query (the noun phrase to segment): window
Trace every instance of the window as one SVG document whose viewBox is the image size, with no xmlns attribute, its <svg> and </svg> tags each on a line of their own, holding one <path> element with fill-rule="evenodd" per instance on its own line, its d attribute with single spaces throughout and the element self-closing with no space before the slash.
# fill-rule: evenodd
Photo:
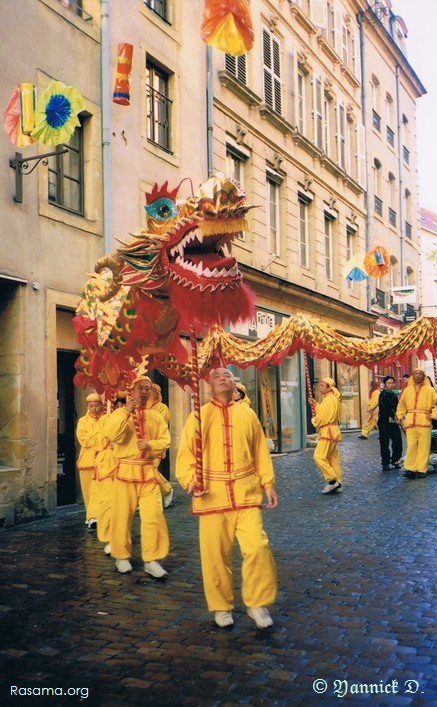
<svg viewBox="0 0 437 707">
<path fill-rule="evenodd" d="M 247 85 L 247 53 L 239 56 L 233 56 L 229 54 L 225 54 L 225 69 L 235 77 L 239 81 L 245 85 Z"/>
<path fill-rule="evenodd" d="M 77 127 L 68 145 L 58 145 L 56 152 L 67 148 L 67 152 L 50 157 L 48 161 L 48 197 L 49 203 L 81 215 L 84 213 L 83 149 L 83 119 L 79 117 L 81 125 Z"/>
<path fill-rule="evenodd" d="M 325 212 L 324 219 L 324 254 L 325 274 L 327 279 L 333 280 L 334 269 L 333 268 L 333 217 L 329 213 Z"/>
<path fill-rule="evenodd" d="M 147 102 L 147 138 L 151 142 L 170 152 L 170 125 L 171 101 L 168 97 L 168 91 L 169 75 L 149 61 L 147 61 L 146 66 Z"/>
<path fill-rule="evenodd" d="M 383 204 L 382 200 L 379 196 L 381 193 L 381 177 L 382 165 L 380 161 L 376 158 L 374 159 L 373 176 L 374 198 L 374 207 L 375 211 L 378 215 L 382 216 L 382 210 Z"/>
<path fill-rule="evenodd" d="M 236 149 L 229 145 L 226 146 L 226 163 L 225 170 L 226 176 L 236 180 L 244 189 L 245 175 L 245 163 L 248 158 L 249 157 L 241 153 Z M 239 240 L 244 241 L 245 239 L 245 235 L 243 231 L 238 237 Z"/>
<path fill-rule="evenodd" d="M 389 172 L 388 177 L 388 196 L 389 218 L 389 222 L 392 226 L 396 226 L 396 208 L 395 210 L 396 202 L 396 181 L 395 177 L 393 173 Z"/>
<path fill-rule="evenodd" d="M 92 16 L 83 9 L 83 0 L 58 0 L 62 5 L 67 8 L 72 12 L 82 18 L 83 20 L 88 21 L 92 20 Z"/>
<path fill-rule="evenodd" d="M 411 193 L 407 188 L 405 191 L 405 233 L 408 238 L 412 239 L 412 228 L 411 224 L 412 214 Z"/>
<path fill-rule="evenodd" d="M 336 136 L 337 146 L 337 164 L 343 169 L 347 169 L 346 146 L 346 117 L 344 105 L 338 101 L 337 106 L 337 132 Z"/>
<path fill-rule="evenodd" d="M 264 86 L 264 99 L 266 104 L 278 114 L 282 114 L 282 92 L 281 75 L 280 52 L 280 46 L 277 41 L 267 30 L 263 29 L 263 64 Z"/>
<path fill-rule="evenodd" d="M 149 8 L 163 19 L 167 20 L 167 0 L 144 0 L 146 6 Z"/>
<path fill-rule="evenodd" d="M 266 175 L 267 185 L 267 199 L 268 203 L 267 214 L 267 225 L 269 241 L 269 250 L 271 254 L 280 255 L 280 213 L 279 208 L 280 186 L 281 180 L 280 176 L 275 173 L 268 171 Z"/>
<path fill-rule="evenodd" d="M 386 117 L 387 139 L 388 142 L 393 148 L 394 144 L 394 132 L 393 128 L 395 123 L 394 116 L 394 103 L 391 96 L 388 92 L 386 95 Z"/>
<path fill-rule="evenodd" d="M 324 149 L 324 127 L 325 129 L 323 111 L 325 106 L 323 98 L 323 86 L 321 78 L 315 76 L 313 80 L 313 113 L 314 135 L 314 143 L 320 150 Z"/>
<path fill-rule="evenodd" d="M 409 123 L 407 118 L 404 114 L 402 117 L 402 129 L 403 151 L 403 161 L 407 164 L 409 164 L 410 153 L 409 150 L 409 143 L 410 139 L 409 130 Z"/>
<path fill-rule="evenodd" d="M 301 134 L 305 135 L 306 131 L 306 76 L 303 71 L 299 69 L 297 75 L 297 123 L 298 129 Z"/>
<path fill-rule="evenodd" d="M 372 125 L 379 133 L 381 130 L 380 103 L 380 84 L 378 78 L 372 74 L 371 87 L 372 111 Z"/>
<path fill-rule="evenodd" d="M 356 253 L 357 233 L 356 228 L 349 224 L 346 229 L 346 261 L 348 262 Z M 349 280 L 348 281 L 348 289 L 354 289 L 354 282 Z"/>
<path fill-rule="evenodd" d="M 299 263 L 301 267 L 308 268 L 310 267 L 310 253 L 309 249 L 310 237 L 309 220 L 311 199 L 302 194 L 298 194 L 299 212 Z"/>
</svg>

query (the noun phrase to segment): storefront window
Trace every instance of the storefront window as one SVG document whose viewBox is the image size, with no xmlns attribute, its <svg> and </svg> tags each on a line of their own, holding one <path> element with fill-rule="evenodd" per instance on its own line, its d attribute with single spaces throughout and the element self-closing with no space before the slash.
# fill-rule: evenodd
<svg viewBox="0 0 437 707">
<path fill-rule="evenodd" d="M 360 426 L 360 407 L 359 384 L 359 368 L 345 364 L 339 363 L 336 366 L 336 379 L 339 391 L 341 395 L 340 414 L 339 424 L 341 429 L 358 429 Z"/>
<path fill-rule="evenodd" d="M 286 358 L 280 366 L 281 417 L 281 452 L 289 452 L 301 449 L 303 445 L 302 438 L 302 407 L 300 387 L 300 378 L 299 355 L 296 355 L 291 358 Z"/>
</svg>

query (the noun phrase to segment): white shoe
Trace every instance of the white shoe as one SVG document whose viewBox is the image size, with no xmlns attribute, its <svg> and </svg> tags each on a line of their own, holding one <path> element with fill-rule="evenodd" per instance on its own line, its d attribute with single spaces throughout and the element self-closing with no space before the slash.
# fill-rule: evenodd
<svg viewBox="0 0 437 707">
<path fill-rule="evenodd" d="M 168 574 L 166 570 L 161 566 L 159 562 L 156 561 L 144 562 L 144 571 L 152 576 L 156 578 L 162 578 Z"/>
<path fill-rule="evenodd" d="M 115 563 L 117 568 L 118 572 L 123 573 L 127 573 L 132 572 L 132 568 L 131 564 L 128 559 L 116 559 Z"/>
<path fill-rule="evenodd" d="M 215 622 L 219 627 L 223 628 L 231 626 L 234 624 L 233 616 L 231 611 L 215 611 Z"/>
<path fill-rule="evenodd" d="M 266 607 L 260 607 L 258 608 L 248 608 L 247 611 L 248 616 L 255 621 L 257 627 L 261 629 L 267 628 L 273 625 L 273 621 Z"/>
<path fill-rule="evenodd" d="M 88 529 L 92 530 L 96 529 L 97 525 L 97 520 L 94 518 L 92 518 L 87 521 Z"/>
<path fill-rule="evenodd" d="M 105 545 L 104 549 L 104 553 L 107 555 L 111 555 L 111 546 L 109 543 Z"/>
<path fill-rule="evenodd" d="M 329 494 L 341 488 L 341 484 L 339 482 L 335 481 L 331 483 L 326 484 L 322 491 L 323 494 Z"/>
<path fill-rule="evenodd" d="M 171 490 L 168 494 L 163 497 L 163 505 L 164 509 L 168 508 L 171 504 L 173 499 L 174 491 L 174 490 L 172 487 Z"/>
</svg>

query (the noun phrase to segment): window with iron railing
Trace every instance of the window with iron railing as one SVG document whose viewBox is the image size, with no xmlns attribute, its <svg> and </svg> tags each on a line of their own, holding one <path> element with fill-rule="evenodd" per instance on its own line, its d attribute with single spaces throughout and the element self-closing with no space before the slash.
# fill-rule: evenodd
<svg viewBox="0 0 437 707">
<path fill-rule="evenodd" d="M 382 216 L 383 207 L 383 203 L 381 199 L 377 196 L 375 194 L 374 199 L 374 209 L 377 214 L 381 216 Z"/>
<path fill-rule="evenodd" d="M 391 208 L 389 208 L 389 221 L 390 225 L 395 226 L 396 226 L 396 211 L 395 211 Z"/>
<path fill-rule="evenodd" d="M 168 97 L 168 75 L 148 61 L 147 63 L 147 93 L 146 97 L 147 105 L 147 139 L 170 153 L 171 149 L 170 139 L 170 118 L 172 101 Z"/>
<path fill-rule="evenodd" d="M 385 308 L 386 304 L 386 294 L 383 290 L 376 288 L 375 293 L 375 302 L 379 307 L 384 308 Z"/>
<path fill-rule="evenodd" d="M 167 11 L 167 0 L 144 0 L 144 4 L 162 19 L 168 22 Z"/>
<path fill-rule="evenodd" d="M 394 132 L 388 125 L 387 127 L 387 142 L 392 146 L 394 146 Z"/>
<path fill-rule="evenodd" d="M 392 300 L 393 298 L 391 297 L 390 311 L 398 315 L 401 313 L 400 310 L 400 305 L 398 304 L 394 304 Z"/>
<path fill-rule="evenodd" d="M 381 130 L 381 118 L 375 110 L 373 110 L 372 113 L 372 123 L 374 128 L 380 132 Z"/>
<path fill-rule="evenodd" d="M 408 149 L 404 146 L 403 147 L 403 161 L 407 164 L 409 164 L 410 160 L 410 153 Z"/>
<path fill-rule="evenodd" d="M 412 227 L 410 223 L 406 222 L 405 223 L 405 233 L 408 238 L 412 238 Z"/>
</svg>

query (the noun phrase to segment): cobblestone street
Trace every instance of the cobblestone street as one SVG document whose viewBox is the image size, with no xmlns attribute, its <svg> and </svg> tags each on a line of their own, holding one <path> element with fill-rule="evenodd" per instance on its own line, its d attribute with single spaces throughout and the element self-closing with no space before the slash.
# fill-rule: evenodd
<svg viewBox="0 0 437 707">
<path fill-rule="evenodd" d="M 120 576 L 93 533 L 85 530 L 83 506 L 63 508 L 57 517 L 0 532 L 1 582 L 0 614 L 1 618 L 0 661 L 2 678 L 0 704 L 53 706 L 82 704 L 109 707 L 135 707 L 141 705 L 223 706 L 246 705 L 276 707 L 289 705 L 328 706 L 341 703 L 408 706 L 437 705 L 436 543 L 437 474 L 422 481 L 404 479 L 401 471 L 381 472 L 377 436 L 375 432 L 367 442 L 348 435 L 340 446 L 344 477 L 344 494 L 322 496 L 323 482 L 312 461 L 313 449 L 275 459 L 280 507 L 263 515 L 278 567 L 279 597 L 271 612 L 276 625 L 262 633 L 246 615 L 239 593 L 239 575 L 236 561 L 237 602 L 233 629 L 218 629 L 206 610 L 201 585 L 197 539 L 197 520 L 190 515 L 188 497 L 176 486 L 174 503 L 166 512 L 171 538 L 171 553 L 164 563 L 169 578 L 159 582 L 144 574 L 138 546 L 138 518 L 135 522 L 134 573 Z M 11 687 L 56 688 L 54 696 L 11 696 Z M 78 688 L 76 695 L 58 695 L 62 692 Z"/>
</svg>

